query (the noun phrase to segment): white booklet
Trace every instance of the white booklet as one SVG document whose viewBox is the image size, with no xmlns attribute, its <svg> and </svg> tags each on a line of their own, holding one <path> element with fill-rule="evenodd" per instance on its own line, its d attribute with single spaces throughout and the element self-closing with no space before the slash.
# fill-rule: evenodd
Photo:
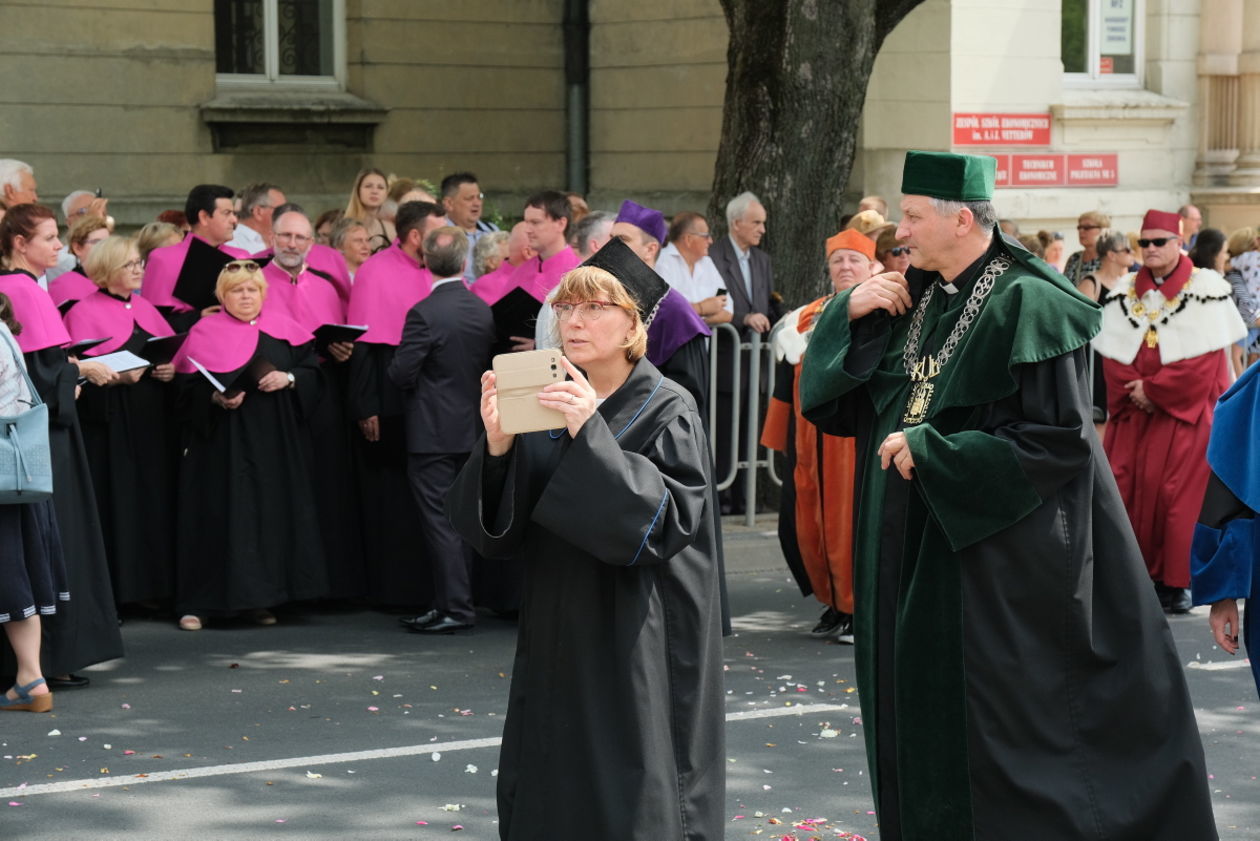
<svg viewBox="0 0 1260 841">
<path fill-rule="evenodd" d="M 94 357 L 88 357 L 83 360 L 102 363 L 116 373 L 122 373 L 148 367 L 153 363 L 137 355 L 125 350 L 115 352 Z"/>
<path fill-rule="evenodd" d="M 195 359 L 190 356 L 187 358 L 195 367 L 210 383 L 218 392 L 222 393 L 226 392 L 227 387 L 205 367 Z"/>
</svg>

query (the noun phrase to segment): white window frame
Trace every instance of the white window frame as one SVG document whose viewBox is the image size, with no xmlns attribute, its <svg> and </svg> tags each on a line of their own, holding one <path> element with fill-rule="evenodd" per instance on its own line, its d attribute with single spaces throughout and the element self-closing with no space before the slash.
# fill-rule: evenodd
<svg viewBox="0 0 1260 841">
<path fill-rule="evenodd" d="M 1101 54 L 1102 5 L 1105 0 L 1087 0 L 1089 23 L 1086 48 L 1088 69 L 1085 73 L 1064 72 L 1064 87 L 1099 89 L 1140 89 L 1144 87 L 1144 75 L 1146 56 L 1146 45 L 1145 41 L 1147 6 L 1146 0 L 1134 0 L 1134 30 L 1133 34 L 1134 72 L 1122 74 L 1104 74 L 1100 72 Z"/>
<path fill-rule="evenodd" d="M 278 0 L 263 0 L 263 30 L 264 74 L 244 74 L 216 73 L 216 84 L 219 89 L 239 89 L 337 91 L 345 90 L 346 70 L 346 27 L 345 0 L 332 0 L 332 18 L 333 76 L 312 76 L 280 75 L 279 65 Z"/>
</svg>

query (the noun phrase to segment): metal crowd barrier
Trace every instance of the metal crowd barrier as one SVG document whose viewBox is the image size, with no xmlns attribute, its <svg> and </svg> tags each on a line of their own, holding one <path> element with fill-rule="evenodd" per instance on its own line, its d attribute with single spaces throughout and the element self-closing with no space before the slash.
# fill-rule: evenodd
<svg viewBox="0 0 1260 841">
<path fill-rule="evenodd" d="M 772 451 L 760 445 L 762 394 L 758 386 L 763 365 L 767 368 L 767 388 L 764 396 L 767 401 L 774 391 L 776 368 L 773 357 L 773 339 L 780 328 L 777 324 L 764 338 L 760 333 L 752 332 L 748 341 L 741 341 L 740 331 L 728 323 L 714 325 L 710 346 L 709 410 L 709 434 L 710 446 L 716 463 L 718 422 L 726 422 L 730 428 L 730 468 L 726 476 L 718 478 L 717 489 L 722 492 L 733 485 L 738 470 L 743 469 L 744 524 L 751 528 L 755 522 L 758 469 L 765 468 L 770 480 L 780 488 L 783 480 L 777 474 Z M 719 420 L 717 416 L 718 362 L 721 354 L 732 354 L 732 406 L 745 405 L 745 412 L 733 411 L 730 418 Z M 745 349 L 748 353 L 749 370 L 747 395 L 743 393 L 745 380 L 741 376 Z M 746 443 L 747 460 L 738 459 L 740 434 Z M 741 415 L 749 421 L 741 431 Z"/>
</svg>

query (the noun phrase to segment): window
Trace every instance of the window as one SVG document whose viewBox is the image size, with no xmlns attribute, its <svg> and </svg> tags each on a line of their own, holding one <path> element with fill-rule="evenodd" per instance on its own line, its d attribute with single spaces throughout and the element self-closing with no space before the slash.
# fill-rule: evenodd
<svg viewBox="0 0 1260 841">
<path fill-rule="evenodd" d="M 314 87 L 340 86 L 344 68 L 344 0 L 214 0 L 216 68 L 220 84 L 305 86 Z"/>
<path fill-rule="evenodd" d="M 1095 86 L 1114 86 L 1135 87 L 1141 85 L 1143 20 L 1143 0 L 1061 0 L 1061 57 L 1066 78 L 1069 82 Z"/>
</svg>

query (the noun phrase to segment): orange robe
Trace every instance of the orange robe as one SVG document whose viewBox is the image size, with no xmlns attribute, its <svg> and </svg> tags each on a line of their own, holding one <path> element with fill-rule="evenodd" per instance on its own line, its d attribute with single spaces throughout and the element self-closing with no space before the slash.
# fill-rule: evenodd
<svg viewBox="0 0 1260 841">
<path fill-rule="evenodd" d="M 800 412 L 799 380 L 802 358 L 789 354 L 778 369 L 791 379 L 790 388 L 777 387 L 769 405 L 761 439 L 761 445 L 787 454 L 793 466 L 791 479 L 795 492 L 794 512 L 780 512 L 781 517 L 794 515 L 796 547 L 814 595 L 820 602 L 846 614 L 853 614 L 853 565 L 852 561 L 854 480 L 856 460 L 854 438 L 821 434 L 815 425 L 804 419 Z M 795 330 L 806 342 L 815 319 L 832 296 L 827 296 L 800 309 L 793 325 L 790 321 L 784 330 Z"/>
</svg>

